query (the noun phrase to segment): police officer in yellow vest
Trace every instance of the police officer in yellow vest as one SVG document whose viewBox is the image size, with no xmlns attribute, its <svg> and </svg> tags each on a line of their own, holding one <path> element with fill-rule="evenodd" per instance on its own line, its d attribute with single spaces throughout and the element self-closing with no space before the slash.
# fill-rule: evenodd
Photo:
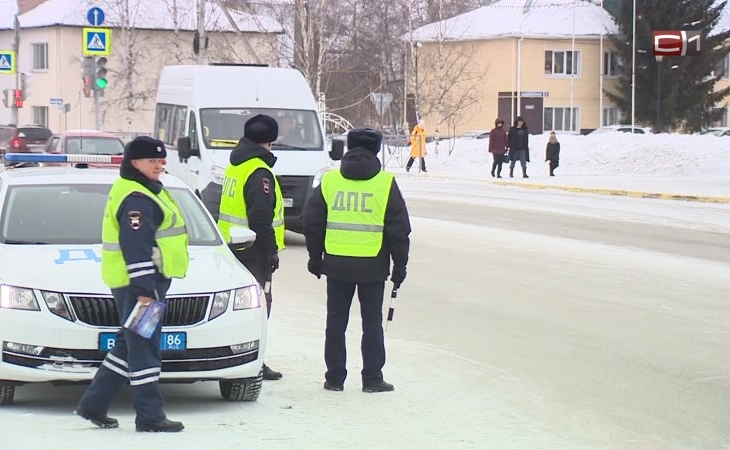
<svg viewBox="0 0 730 450">
<path fill-rule="evenodd" d="M 343 157 L 339 170 L 328 171 L 312 195 L 304 213 L 304 232 L 309 255 L 308 270 L 318 278 L 324 273 L 327 277 L 327 312 L 324 356 L 326 365 L 324 389 L 342 392 L 347 374 L 345 336 L 352 299 L 357 288 L 362 321 L 362 391 L 377 392 L 393 391 L 393 385 L 384 381 L 382 370 L 385 363 L 385 352 L 382 322 L 382 311 L 385 283 L 390 272 L 390 259 L 393 261 L 392 281 L 398 288 L 405 279 L 409 250 L 409 235 L 411 230 L 407 208 L 393 175 L 382 170 L 377 155 L 381 147 L 382 133 L 372 129 L 354 129 L 349 132 L 347 138 L 348 151 Z"/>
<path fill-rule="evenodd" d="M 159 180 L 164 170 L 165 147 L 161 141 L 141 135 L 126 145 L 119 178 L 112 187 L 108 198 L 102 225 L 102 279 L 111 288 L 119 318 L 119 323 L 123 324 L 137 303 L 147 304 L 155 300 L 164 301 L 173 278 L 185 278 L 189 266 L 188 237 L 181 211 Z M 183 423 L 169 420 L 163 411 L 163 401 L 157 387 L 161 371 L 160 344 L 162 320 L 149 340 L 123 327 L 117 334 L 115 345 L 104 359 L 91 384 L 80 401 L 75 413 L 102 428 L 117 428 L 119 421 L 107 415 L 111 401 L 127 381 L 132 389 L 137 431 L 178 432 L 184 429 Z"/>
<path fill-rule="evenodd" d="M 272 143 L 278 138 L 278 125 L 275 119 L 266 115 L 259 114 L 250 118 L 244 125 L 244 135 L 229 157 L 230 165 L 225 169 L 219 213 L 218 225 L 225 238 L 229 239 L 229 231 L 232 226 L 247 227 L 256 233 L 256 240 L 250 248 L 244 249 L 231 248 L 236 257 L 251 273 L 264 289 L 267 306 L 267 317 L 270 316 L 272 303 L 271 288 L 271 275 L 279 266 L 278 251 L 284 249 L 284 208 L 282 194 L 276 178 L 272 170 L 277 158 L 271 151 Z M 263 377 L 267 380 L 279 380 L 283 375 L 263 364 Z"/>
</svg>

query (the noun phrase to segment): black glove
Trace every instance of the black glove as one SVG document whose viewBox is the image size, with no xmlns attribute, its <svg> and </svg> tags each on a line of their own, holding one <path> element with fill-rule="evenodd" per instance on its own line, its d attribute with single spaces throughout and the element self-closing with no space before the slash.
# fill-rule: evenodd
<svg viewBox="0 0 730 450">
<path fill-rule="evenodd" d="M 406 277 L 406 266 L 394 266 L 392 271 L 391 280 L 394 284 L 396 288 L 399 288 L 401 284 L 402 284 Z"/>
<path fill-rule="evenodd" d="M 271 273 L 275 272 L 279 267 L 279 258 L 277 253 L 268 256 L 267 261 L 271 268 Z"/>
<path fill-rule="evenodd" d="M 323 262 L 322 258 L 310 258 L 307 267 L 309 272 L 314 275 L 319 279 L 321 279 Z"/>
</svg>

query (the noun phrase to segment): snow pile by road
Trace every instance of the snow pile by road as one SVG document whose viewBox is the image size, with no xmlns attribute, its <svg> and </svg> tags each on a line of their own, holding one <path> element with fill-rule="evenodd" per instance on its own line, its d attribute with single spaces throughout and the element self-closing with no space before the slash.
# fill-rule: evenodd
<svg viewBox="0 0 730 450">
<path fill-rule="evenodd" d="M 628 133 L 604 133 L 581 136 L 558 135 L 561 144 L 560 175 L 597 175 L 601 176 L 620 175 L 635 175 L 680 177 L 695 176 L 730 177 L 730 138 L 698 135 L 663 134 L 659 135 L 632 135 Z M 435 142 L 429 143 L 426 161 L 429 173 L 478 178 L 488 177 L 491 166 L 492 156 L 487 152 L 488 140 L 453 139 L 439 142 L 438 158 L 436 154 Z M 531 160 L 528 171 L 541 167 L 547 170 L 544 160 L 548 134 L 530 136 Z"/>
</svg>

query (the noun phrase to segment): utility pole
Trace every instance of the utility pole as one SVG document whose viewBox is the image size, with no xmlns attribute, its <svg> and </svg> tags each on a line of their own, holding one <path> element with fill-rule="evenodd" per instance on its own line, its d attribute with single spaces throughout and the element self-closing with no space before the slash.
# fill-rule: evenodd
<svg viewBox="0 0 730 450">
<path fill-rule="evenodd" d="M 18 63 L 20 39 L 19 32 L 20 25 L 17 13 L 14 17 L 14 34 L 13 49 L 15 56 L 15 65 L 16 69 L 15 74 L 15 90 L 20 89 L 20 72 Z M 11 120 L 14 125 L 19 125 L 19 109 L 13 101 L 12 108 L 12 116 Z"/>
<path fill-rule="evenodd" d="M 205 0 L 198 0 L 198 27 L 197 46 L 198 50 L 197 55 L 197 64 L 202 65 L 206 64 L 205 53 L 207 47 L 206 43 L 205 26 Z"/>
</svg>

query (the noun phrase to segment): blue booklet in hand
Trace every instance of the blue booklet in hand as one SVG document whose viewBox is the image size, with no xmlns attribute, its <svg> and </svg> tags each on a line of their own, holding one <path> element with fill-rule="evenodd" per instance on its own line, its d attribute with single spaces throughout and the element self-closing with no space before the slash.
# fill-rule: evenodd
<svg viewBox="0 0 730 450">
<path fill-rule="evenodd" d="M 145 305 L 138 301 L 125 322 L 124 327 L 145 338 L 149 339 L 154 333 L 160 321 L 163 319 L 166 306 L 163 302 L 157 301 L 153 301 Z"/>
</svg>

